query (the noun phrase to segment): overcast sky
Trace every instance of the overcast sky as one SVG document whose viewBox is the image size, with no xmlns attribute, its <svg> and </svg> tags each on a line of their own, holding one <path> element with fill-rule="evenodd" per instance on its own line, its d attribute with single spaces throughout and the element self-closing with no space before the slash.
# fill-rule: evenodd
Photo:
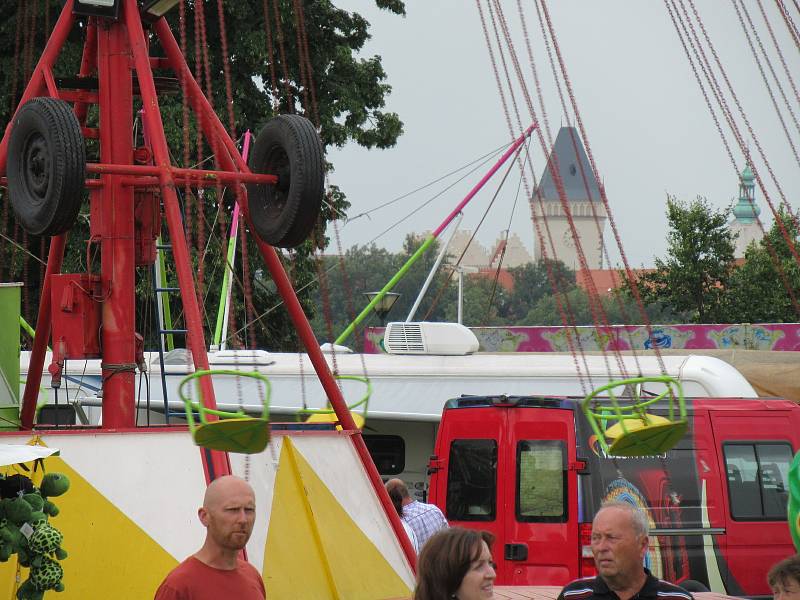
<svg viewBox="0 0 800 600">
<path fill-rule="evenodd" d="M 662 0 L 550 1 L 548 5 L 593 152 L 631 266 L 651 265 L 654 256 L 663 256 L 666 248 L 666 194 L 689 200 L 701 194 L 718 207 L 728 206 L 738 194 L 738 182 Z M 442 176 L 508 142 L 510 138 L 475 2 L 464 0 L 408 0 L 406 19 L 379 10 L 368 0 L 340 0 L 335 4 L 361 13 L 371 24 L 372 39 L 363 55 L 381 55 L 392 91 L 386 108 L 399 114 L 406 130 L 394 149 L 366 151 L 352 144 L 329 155 L 336 169 L 330 180 L 343 188 L 352 204 L 350 219 Z M 777 118 L 730 0 L 694 0 L 765 153 L 790 202 L 796 209 L 800 193 L 800 170 Z M 376 236 L 442 191 L 447 182 L 433 186 L 366 217 L 356 218 L 340 228 L 342 249 L 372 242 L 397 252 L 407 233 L 434 229 L 481 176 L 486 166 L 383 235 Z M 533 2 L 524 0 L 525 15 L 554 136 L 565 117 L 558 101 Z M 512 172 L 477 237 L 484 246 L 491 247 L 511 218 L 520 172 Z M 773 1 L 762 0 L 796 83 L 800 76 L 800 55 Z M 515 0 L 502 0 L 531 94 L 535 92 Z M 797 98 L 785 79 L 756 2 L 746 2 L 796 115 L 800 115 Z M 500 180 L 498 175 L 468 208 L 461 228 L 475 229 Z M 534 232 L 527 203 L 519 200 L 510 227 L 532 251 Z M 536 141 L 531 151 L 537 180 L 545 161 Z M 776 89 L 775 94 L 797 147 L 800 138 Z M 760 191 L 756 192 L 766 227 L 773 221 Z M 606 225 L 613 263 L 619 255 Z M 741 168 L 745 160 L 734 146 L 735 157 Z M 776 190 L 769 189 L 774 204 L 780 201 Z M 755 165 L 768 177 L 760 160 Z"/>
</svg>

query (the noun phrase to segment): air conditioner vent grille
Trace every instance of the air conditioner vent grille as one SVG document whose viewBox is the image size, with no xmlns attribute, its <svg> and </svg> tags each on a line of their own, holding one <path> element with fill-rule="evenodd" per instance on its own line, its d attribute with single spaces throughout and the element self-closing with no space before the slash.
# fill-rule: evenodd
<svg viewBox="0 0 800 600">
<path fill-rule="evenodd" d="M 425 352 L 425 346 L 421 326 L 417 323 L 391 323 L 388 328 L 384 343 L 388 352 Z"/>
</svg>

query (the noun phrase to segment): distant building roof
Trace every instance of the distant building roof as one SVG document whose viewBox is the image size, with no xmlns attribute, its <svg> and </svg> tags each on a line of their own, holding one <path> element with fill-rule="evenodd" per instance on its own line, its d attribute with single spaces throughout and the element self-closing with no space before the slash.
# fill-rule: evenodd
<svg viewBox="0 0 800 600">
<path fill-rule="evenodd" d="M 589 279 L 594 282 L 595 288 L 600 296 L 610 295 L 613 289 L 621 287 L 624 283 L 625 277 L 620 269 L 590 269 L 589 272 L 580 270 L 575 272 L 576 278 L 576 284 L 588 293 L 590 287 L 589 283 Z M 639 275 L 653 271 L 653 269 L 638 268 L 640 269 L 632 269 L 633 275 L 638 278 Z"/>
<path fill-rule="evenodd" d="M 543 200 L 552 201 L 560 201 L 558 191 L 551 170 L 551 163 L 554 155 L 568 201 L 601 201 L 599 186 L 597 181 L 593 174 L 577 128 L 564 126 L 560 129 L 558 133 L 546 167 L 540 181 L 537 189 L 542 195 Z M 587 196 L 587 186 L 589 192 Z"/>
</svg>

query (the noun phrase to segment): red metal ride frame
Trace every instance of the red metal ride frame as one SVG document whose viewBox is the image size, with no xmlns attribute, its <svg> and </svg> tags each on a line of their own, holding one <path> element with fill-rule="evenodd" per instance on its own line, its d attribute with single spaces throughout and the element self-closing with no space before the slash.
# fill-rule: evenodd
<svg viewBox="0 0 800 600">
<path fill-rule="evenodd" d="M 268 184 L 277 181 L 273 175 L 252 175 L 194 78 L 165 20 L 161 17 L 152 27 L 167 55 L 166 60 L 151 58 L 136 0 L 121 0 L 123 9 L 118 21 L 90 18 L 86 33 L 80 74 L 83 78 L 98 73 L 99 87 L 98 95 L 65 93 L 62 99 L 74 101 L 74 110 L 86 132 L 87 102 L 98 102 L 101 163 L 87 165 L 87 173 L 100 175 L 86 181 L 101 197 L 101 287 L 104 292 L 102 317 L 103 373 L 103 429 L 125 429 L 135 427 L 134 371 L 135 355 L 134 238 L 134 190 L 159 185 L 189 332 L 187 341 L 196 369 L 208 369 L 208 357 L 176 188 L 187 181 L 194 186 L 251 182 Z M 325 360 L 293 288 L 274 249 L 258 238 L 259 249 L 281 294 L 331 404 L 343 428 L 351 431 L 354 446 L 412 567 L 416 558 L 367 449 Z M 188 96 L 188 102 L 210 146 L 215 149 L 220 171 L 203 171 L 177 168 L 171 165 L 151 66 L 168 64 L 175 72 Z M 32 428 L 46 349 L 51 330 L 50 275 L 59 274 L 67 235 L 52 238 L 21 416 L 23 428 Z M 20 102 L 20 106 L 35 96 L 61 97 L 51 70 L 74 24 L 73 0 L 67 0 Z M 133 71 L 138 80 L 143 107 L 143 115 L 154 166 L 134 165 L 133 151 Z M 205 449 L 201 451 L 207 481 L 231 472 L 227 454 Z M 215 396 L 210 377 L 200 377 L 201 399 L 206 408 L 216 408 Z M 0 143 L 0 176 L 5 176 L 9 133 L 13 118 Z M 244 215 L 252 229 L 245 191 L 238 198 Z"/>
</svg>

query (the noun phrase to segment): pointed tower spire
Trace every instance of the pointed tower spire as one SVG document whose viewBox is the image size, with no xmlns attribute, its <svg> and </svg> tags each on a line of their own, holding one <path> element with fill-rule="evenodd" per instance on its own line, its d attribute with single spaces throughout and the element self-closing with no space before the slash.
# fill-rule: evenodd
<svg viewBox="0 0 800 600">
<path fill-rule="evenodd" d="M 591 168 L 578 130 L 571 126 L 562 126 L 557 135 L 549 156 L 546 167 L 534 193 L 533 204 L 534 218 L 547 218 L 550 239 L 545 241 L 548 258 L 562 260 L 569 268 L 577 270 L 581 268 L 575 243 L 566 213 L 561 203 L 553 171 L 557 171 L 560 177 L 587 264 L 590 270 L 602 268 L 602 234 L 606 218 L 605 208 L 601 198 L 599 184 Z M 536 259 L 542 258 L 538 240 L 534 245 Z M 543 201 L 541 207 L 538 201 L 539 196 Z M 599 224 L 595 224 L 595 215 Z"/>
<path fill-rule="evenodd" d="M 732 211 L 734 218 L 730 226 L 732 232 L 738 234 L 736 241 L 735 255 L 738 259 L 744 257 L 747 248 L 751 243 L 759 241 L 762 236 L 762 232 L 756 221 L 761 211 L 755 201 L 755 179 L 750 165 L 746 164 L 739 178 L 739 195 L 738 200 Z"/>
</svg>

